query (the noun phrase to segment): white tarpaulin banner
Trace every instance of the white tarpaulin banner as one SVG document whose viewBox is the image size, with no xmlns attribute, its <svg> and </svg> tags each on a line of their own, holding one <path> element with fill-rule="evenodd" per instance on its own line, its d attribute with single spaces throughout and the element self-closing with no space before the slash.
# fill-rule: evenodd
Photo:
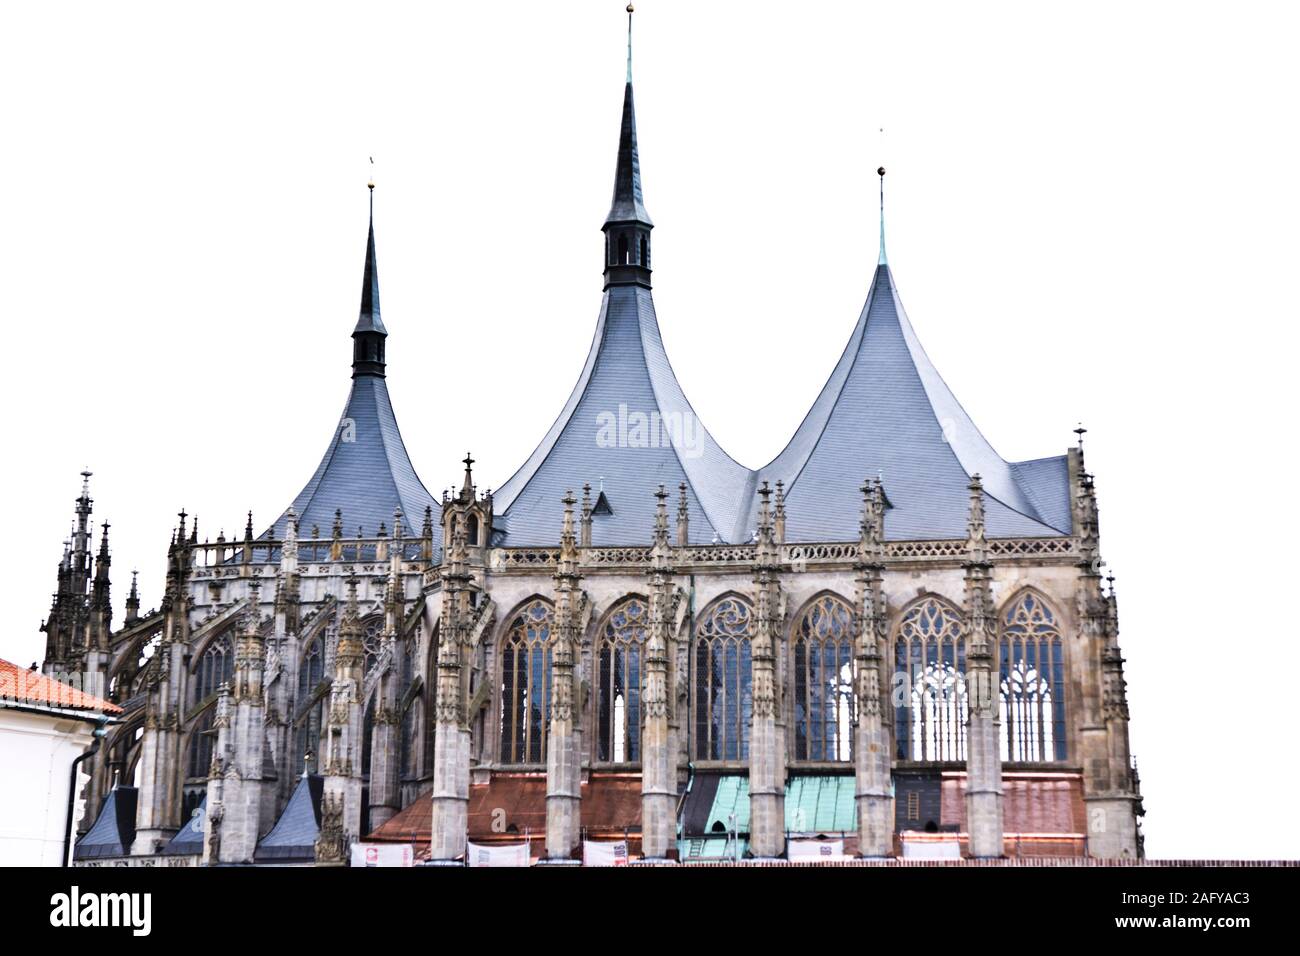
<svg viewBox="0 0 1300 956">
<path fill-rule="evenodd" d="M 825 860 L 844 859 L 844 842 L 841 838 L 837 840 L 790 840 L 788 846 L 787 855 L 790 860 L 811 860 L 820 859 Z"/>
<path fill-rule="evenodd" d="M 623 866 L 628 864 L 627 841 L 603 842 L 583 841 L 583 866 Z"/>
<path fill-rule="evenodd" d="M 927 859 L 931 860 L 952 859 L 961 859 L 960 844 L 956 836 L 946 837 L 914 838 L 904 834 L 902 838 L 903 857 L 909 859 Z"/>
<path fill-rule="evenodd" d="M 529 843 L 509 845 L 483 845 L 470 842 L 467 846 L 467 865 L 471 867 L 526 867 L 531 864 Z"/>
<path fill-rule="evenodd" d="M 351 850 L 351 867 L 410 867 L 414 865 L 414 847 L 409 844 L 393 844 L 353 843 Z"/>
</svg>

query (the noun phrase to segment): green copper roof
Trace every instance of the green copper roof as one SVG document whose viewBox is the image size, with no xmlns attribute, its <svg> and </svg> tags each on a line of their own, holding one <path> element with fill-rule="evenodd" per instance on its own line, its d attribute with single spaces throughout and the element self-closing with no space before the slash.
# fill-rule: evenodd
<svg viewBox="0 0 1300 956">
<path fill-rule="evenodd" d="M 848 775 L 793 775 L 787 783 L 785 795 L 785 829 L 792 833 L 832 833 L 851 832 L 857 829 L 854 776 Z M 748 778 L 742 775 L 724 775 L 719 780 L 715 798 L 706 820 L 705 833 L 725 833 L 730 824 L 729 816 L 735 813 L 737 830 L 748 833 L 750 813 Z M 721 830 L 714 829 L 720 824 Z"/>
</svg>

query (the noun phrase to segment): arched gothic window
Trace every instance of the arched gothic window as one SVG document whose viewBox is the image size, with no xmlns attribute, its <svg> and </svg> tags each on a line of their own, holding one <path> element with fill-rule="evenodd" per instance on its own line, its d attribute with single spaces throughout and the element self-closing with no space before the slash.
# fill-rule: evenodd
<svg viewBox="0 0 1300 956">
<path fill-rule="evenodd" d="M 618 260 L 619 264 L 628 264 L 628 243 L 626 235 L 620 235 L 618 242 Z"/>
<path fill-rule="evenodd" d="M 554 619 L 553 607 L 545 600 L 535 599 L 526 604 L 514 618 L 502 642 L 501 655 L 501 736 L 500 761 L 504 764 L 537 764 L 546 760 L 545 738 L 549 716 L 551 681 L 550 635 Z"/>
<path fill-rule="evenodd" d="M 798 623 L 793 649 L 794 675 L 795 760 L 847 761 L 852 759 L 852 742 L 855 710 L 852 611 L 842 598 L 828 594 L 820 597 L 805 611 Z"/>
<path fill-rule="evenodd" d="M 310 709 L 302 717 L 296 728 L 295 739 L 294 762 L 289 768 L 292 773 L 300 773 L 304 768 L 317 773 L 322 728 L 324 720 L 325 697 L 313 702 Z M 323 679 L 325 670 L 324 643 L 319 633 L 307 646 L 299 666 L 296 706 L 299 713 Z M 311 759 L 307 760 L 307 753 L 312 753 Z"/>
<path fill-rule="evenodd" d="M 202 654 L 195 669 L 195 705 L 215 695 L 221 684 L 231 682 L 233 678 L 234 654 L 230 634 L 226 633 L 212 640 Z M 192 731 L 190 742 L 188 778 L 206 778 L 209 772 L 215 743 L 215 736 L 212 727 L 215 716 L 215 705 L 209 705 L 198 718 Z"/>
<path fill-rule="evenodd" d="M 967 708 L 965 678 L 966 663 L 961 617 L 954 607 L 931 596 L 920 602 L 905 614 L 900 624 L 895 647 L 895 686 L 892 691 L 896 707 L 897 754 L 899 759 L 921 761 L 961 761 L 965 760 Z"/>
<path fill-rule="evenodd" d="M 752 679 L 750 629 L 752 612 L 749 603 L 738 597 L 724 597 L 709 608 L 697 625 L 695 643 L 694 718 L 695 756 L 697 760 L 746 760 L 748 755 L 752 703 L 751 686 Z"/>
<path fill-rule="evenodd" d="M 597 759 L 601 761 L 634 762 L 640 760 L 640 698 L 644 647 L 649 620 L 648 606 L 642 598 L 633 597 L 625 600 L 612 611 L 600 637 L 597 658 Z"/>
<path fill-rule="evenodd" d="M 1064 691 L 1062 642 L 1053 612 L 1038 595 L 1028 591 L 1009 608 L 1004 617 L 1000 648 L 1001 750 L 1003 761 L 1040 762 L 1066 759 Z"/>
</svg>

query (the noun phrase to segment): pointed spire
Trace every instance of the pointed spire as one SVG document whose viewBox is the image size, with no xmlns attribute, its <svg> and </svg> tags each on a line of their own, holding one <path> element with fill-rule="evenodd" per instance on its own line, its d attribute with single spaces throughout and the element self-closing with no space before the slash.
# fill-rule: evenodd
<svg viewBox="0 0 1300 956">
<path fill-rule="evenodd" d="M 591 537 L 592 527 L 593 502 L 591 495 L 591 486 L 588 482 L 583 484 L 583 493 L 581 501 L 580 536 L 580 543 L 582 547 L 590 547 L 592 543 Z"/>
<path fill-rule="evenodd" d="M 638 222 L 648 226 L 654 225 L 644 206 L 636 128 L 633 86 L 629 72 L 625 88 L 619 144 L 616 165 L 616 175 L 611 206 L 605 224 Z"/>
<path fill-rule="evenodd" d="M 677 512 L 677 545 L 685 548 L 689 542 L 689 509 L 686 483 L 682 481 L 679 485 L 679 496 Z"/>
<path fill-rule="evenodd" d="M 667 502 L 669 495 L 664 485 L 660 484 L 654 495 L 657 501 L 654 535 L 655 549 L 662 548 L 666 549 L 669 545 L 669 532 Z"/>
<path fill-rule="evenodd" d="M 472 474 L 472 467 L 474 460 L 471 453 L 467 452 L 466 458 L 462 460 L 465 466 L 465 473 L 460 495 L 460 500 L 464 502 L 470 502 L 474 500 L 474 486 Z"/>
<path fill-rule="evenodd" d="M 880 181 L 880 227 L 879 250 L 878 265 L 888 265 L 886 252 L 884 210 L 884 194 L 883 189 L 886 170 L 884 166 L 880 166 L 877 171 Z"/>
<path fill-rule="evenodd" d="M 653 224 L 644 206 L 638 152 L 631 68 L 631 16 L 634 8 L 629 3 L 628 63 L 614 187 L 610 210 L 603 228 L 606 238 L 605 273 L 607 288 L 612 285 L 638 285 L 646 288 L 650 287 L 650 234 Z"/>
<path fill-rule="evenodd" d="M 131 587 L 125 604 L 126 612 L 125 623 L 131 623 L 138 619 L 138 615 L 140 604 L 138 589 L 138 571 L 133 569 L 132 574 Z"/>
<path fill-rule="evenodd" d="M 369 374 L 383 377 L 385 373 L 385 341 L 387 333 L 381 318 L 381 314 L 373 215 L 374 184 L 373 179 L 367 184 L 370 194 L 370 210 L 368 235 L 364 266 L 359 318 L 352 334 L 354 342 L 353 376 Z"/>
</svg>

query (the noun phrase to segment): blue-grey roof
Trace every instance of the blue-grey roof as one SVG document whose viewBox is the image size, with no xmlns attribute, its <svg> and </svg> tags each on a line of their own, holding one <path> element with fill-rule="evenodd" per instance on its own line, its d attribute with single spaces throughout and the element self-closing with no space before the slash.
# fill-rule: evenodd
<svg viewBox="0 0 1300 956">
<path fill-rule="evenodd" d="M 560 415 L 531 457 L 496 493 L 494 500 L 508 530 L 505 543 L 511 546 L 553 544 L 560 536 L 563 494 L 590 482 L 594 493 L 602 487 L 613 514 L 592 518 L 592 540 L 594 545 L 648 542 L 654 528 L 655 491 L 662 482 L 675 495 L 679 483 L 687 483 L 692 542 L 707 543 L 716 533 L 726 541 L 744 503 L 739 492 L 750 481 L 750 471 L 730 458 L 699 423 L 676 379 L 665 353 L 650 291 L 637 285 L 611 285 L 605 293 L 593 342 L 578 382 Z"/>
<path fill-rule="evenodd" d="M 319 833 L 321 800 L 323 792 L 323 778 L 318 775 L 304 775 L 299 781 L 279 819 L 271 830 L 258 844 L 254 856 L 255 861 L 298 861 L 315 859 L 315 842 Z"/>
<path fill-rule="evenodd" d="M 73 856 L 78 860 L 128 856 L 134 839 L 137 792 L 136 788 L 118 786 L 110 791 L 93 826 L 75 844 Z"/>
<path fill-rule="evenodd" d="M 198 855 L 203 852 L 204 830 L 204 821 L 206 813 L 206 795 L 183 827 L 181 827 L 161 852 L 166 855 Z"/>
<path fill-rule="evenodd" d="M 319 527 L 322 538 L 329 538 L 337 510 L 341 508 L 344 536 L 355 536 L 359 526 L 368 537 L 376 534 L 382 522 L 392 532 L 394 508 L 401 506 L 407 536 L 420 533 L 425 507 L 433 507 L 435 539 L 439 535 L 438 504 L 421 483 L 411 463 L 400 434 L 384 378 L 376 375 L 355 376 L 345 409 L 316 472 L 291 504 L 298 516 L 299 538 L 307 539 L 314 524 Z M 277 537 L 283 536 L 287 522 L 287 512 L 278 519 L 271 532 Z"/>
<path fill-rule="evenodd" d="M 985 489 L 989 536 L 1051 536 L 1071 533 L 1071 516 L 1065 456 L 1012 464 L 1003 460 L 988 444 L 930 362 L 904 313 L 888 264 L 881 264 L 847 348 L 791 442 L 770 464 L 754 472 L 734 462 L 696 421 L 664 353 L 650 290 L 636 286 L 611 286 L 606 292 L 593 344 L 578 382 L 557 421 L 523 467 L 497 492 L 507 546 L 549 545 L 559 539 L 562 495 L 588 481 L 596 489 L 601 478 L 613 515 L 593 517 L 593 545 L 645 543 L 652 535 L 656 486 L 687 482 L 693 543 L 748 540 L 755 525 L 755 489 L 760 481 L 786 483 L 787 540 L 852 540 L 859 532 L 862 480 L 881 475 L 889 502 L 885 528 L 888 539 L 960 538 L 966 536 L 970 476 L 980 473 Z M 657 447 L 633 447 L 632 413 L 690 422 L 693 432 L 673 432 Z M 610 420 L 616 442 L 608 442 Z"/>
<path fill-rule="evenodd" d="M 757 474 L 760 481 L 785 481 L 788 540 L 841 540 L 856 537 L 861 513 L 860 486 L 864 478 L 881 475 L 891 507 L 886 514 L 886 536 L 892 539 L 956 538 L 966 536 L 970 475 L 980 474 L 985 491 L 989 536 L 1047 536 L 1070 532 L 1068 485 L 1060 458 L 1014 466 L 1003 460 L 980 433 L 925 354 L 904 311 L 889 266 L 881 262 L 851 340 L 823 389 L 787 447 Z"/>
</svg>

